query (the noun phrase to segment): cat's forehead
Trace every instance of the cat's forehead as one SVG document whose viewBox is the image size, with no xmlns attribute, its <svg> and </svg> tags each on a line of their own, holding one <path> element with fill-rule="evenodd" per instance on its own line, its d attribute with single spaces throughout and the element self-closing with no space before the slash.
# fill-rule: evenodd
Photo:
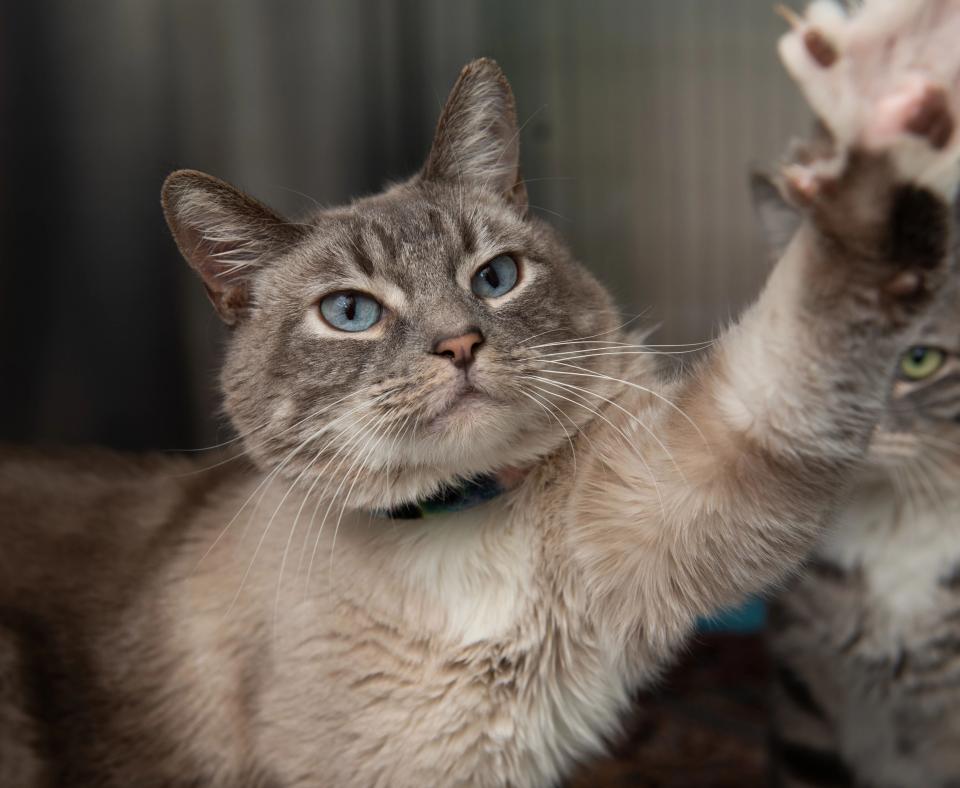
<svg viewBox="0 0 960 788">
<path fill-rule="evenodd" d="M 419 188 L 403 186 L 357 202 L 351 206 L 322 213 L 315 218 L 310 247 L 323 261 L 352 264 L 368 275 L 381 274 L 394 278 L 412 273 L 421 275 L 428 272 L 454 274 L 465 259 L 521 250 L 529 243 L 529 232 L 521 217 L 481 192 L 462 192 L 454 187 Z"/>
<path fill-rule="evenodd" d="M 955 313 L 942 313 L 925 325 L 916 344 L 938 348 L 954 354 L 960 354 L 960 309 Z"/>
</svg>

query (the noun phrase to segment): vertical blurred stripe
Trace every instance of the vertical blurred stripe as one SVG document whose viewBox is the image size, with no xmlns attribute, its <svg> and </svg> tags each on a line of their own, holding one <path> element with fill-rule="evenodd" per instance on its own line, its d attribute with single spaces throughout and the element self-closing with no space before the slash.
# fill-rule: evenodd
<svg viewBox="0 0 960 788">
<path fill-rule="evenodd" d="M 0 84 L 5 142 L 0 153 L 0 202 L 5 212 L 0 240 L 0 324 L 20 333 L 0 344 L 0 370 L 32 383 L 0 392 L 0 437 L 93 440 L 132 447 L 202 443 L 216 437 L 214 376 L 221 334 L 202 295 L 166 238 L 156 199 L 162 173 L 181 165 L 210 170 L 291 214 L 345 200 L 413 172 L 425 154 L 439 107 L 463 62 L 483 54 L 499 59 L 514 84 L 520 107 L 524 165 L 534 209 L 565 232 L 581 259 L 614 290 L 626 317 L 646 310 L 664 341 L 683 342 L 708 338 L 755 295 L 768 269 L 745 191 L 748 168 L 771 163 L 792 133 L 805 130 L 806 112 L 775 58 L 775 41 L 783 26 L 767 0 L 402 0 L 45 0 L 35 3 L 0 2 Z"/>
</svg>

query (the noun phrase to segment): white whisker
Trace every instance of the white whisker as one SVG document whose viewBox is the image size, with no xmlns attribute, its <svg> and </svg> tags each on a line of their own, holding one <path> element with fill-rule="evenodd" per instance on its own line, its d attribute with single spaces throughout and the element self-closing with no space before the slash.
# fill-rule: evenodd
<svg viewBox="0 0 960 788">
<path fill-rule="evenodd" d="M 623 430 L 614 424 L 601 413 L 585 404 L 569 398 L 556 392 L 534 385 L 533 388 L 550 397 L 555 397 L 565 400 L 586 410 L 604 421 L 619 434 L 629 447 L 633 449 L 637 457 L 645 468 L 657 494 L 663 516 L 666 517 L 665 507 L 659 485 L 650 467 L 637 446 L 630 439 Z"/>
<path fill-rule="evenodd" d="M 671 453 L 651 428 L 632 413 L 615 401 L 588 389 L 578 386 L 548 379 L 538 376 L 532 376 L 537 380 L 550 385 L 563 387 L 564 389 L 595 397 L 617 408 L 649 435 L 670 460 L 682 479 L 686 482 L 686 477 L 682 470 Z"/>
<path fill-rule="evenodd" d="M 605 379 L 625 385 L 650 395 L 661 401 L 684 418 L 696 432 L 709 452 L 713 453 L 712 447 L 699 427 L 680 407 L 658 392 L 634 382 L 620 379 L 582 367 L 564 362 L 556 361 L 548 361 L 546 362 L 576 370 L 579 372 L 567 372 L 559 370 L 553 370 L 541 369 L 540 371 L 546 374 L 578 376 L 594 377 Z"/>
</svg>

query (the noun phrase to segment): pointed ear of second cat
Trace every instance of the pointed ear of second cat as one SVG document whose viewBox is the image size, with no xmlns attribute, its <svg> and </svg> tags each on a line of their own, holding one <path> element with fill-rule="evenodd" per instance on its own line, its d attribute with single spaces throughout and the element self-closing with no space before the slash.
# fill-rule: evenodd
<svg viewBox="0 0 960 788">
<path fill-rule="evenodd" d="M 783 253 L 802 223 L 802 214 L 790 204 L 774 181 L 766 174 L 755 172 L 750 176 L 750 187 L 753 205 L 761 226 L 765 241 L 774 259 L 778 259 Z"/>
<path fill-rule="evenodd" d="M 449 96 L 438 123 L 432 147 L 422 173 L 423 179 L 470 183 L 485 186 L 499 193 L 522 214 L 527 208 L 526 188 L 520 174 L 519 147 L 519 133 L 513 92 L 501 69 L 493 60 L 482 58 L 465 65 Z"/>
<path fill-rule="evenodd" d="M 201 278 L 211 301 L 221 318 L 230 326 L 241 320 L 249 305 L 251 293 L 249 277 L 255 271 L 298 241 L 303 233 L 298 226 L 290 224 L 267 207 L 221 180 L 197 171 L 180 169 L 167 177 L 162 187 L 162 206 L 167 221 L 180 252 Z"/>
</svg>

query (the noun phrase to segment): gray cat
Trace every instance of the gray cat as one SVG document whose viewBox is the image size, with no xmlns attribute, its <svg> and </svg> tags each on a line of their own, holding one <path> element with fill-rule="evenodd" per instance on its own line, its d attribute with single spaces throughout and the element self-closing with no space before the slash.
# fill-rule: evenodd
<svg viewBox="0 0 960 788">
<path fill-rule="evenodd" d="M 960 785 L 960 396 L 960 298 L 954 298 L 901 360 L 888 413 L 878 427 L 869 455 L 869 463 L 837 523 L 814 552 L 807 572 L 793 581 L 772 607 L 770 642 L 777 661 L 775 703 L 778 767 L 784 785 L 857 784 L 903 788 Z"/>
<path fill-rule="evenodd" d="M 678 651 L 697 617 L 782 577 L 807 552 L 831 506 L 862 459 L 902 347 L 914 340 L 949 274 L 950 211 L 960 147 L 950 132 L 960 98 L 947 90 L 960 70 L 956 46 L 929 61 L 927 14 L 893 15 L 879 2 L 851 19 L 813 14 L 782 41 L 783 58 L 833 135 L 833 148 L 791 164 L 783 182 L 806 218 L 758 301 L 686 377 L 664 377 L 654 352 L 623 331 L 608 294 L 571 256 L 553 229 L 527 214 L 512 93 L 497 66 L 485 59 L 466 66 L 447 103 L 422 172 L 385 192 L 293 223 L 211 176 L 181 170 L 165 183 L 162 203 L 177 243 L 232 331 L 222 381 L 226 405 L 249 459 L 238 462 L 5 450 L 0 462 L 0 784 L 24 786 L 534 786 L 554 784 L 576 759 L 601 748 L 635 688 L 652 680 Z M 956 37 L 960 14 L 945 5 L 935 21 Z"/>
</svg>

